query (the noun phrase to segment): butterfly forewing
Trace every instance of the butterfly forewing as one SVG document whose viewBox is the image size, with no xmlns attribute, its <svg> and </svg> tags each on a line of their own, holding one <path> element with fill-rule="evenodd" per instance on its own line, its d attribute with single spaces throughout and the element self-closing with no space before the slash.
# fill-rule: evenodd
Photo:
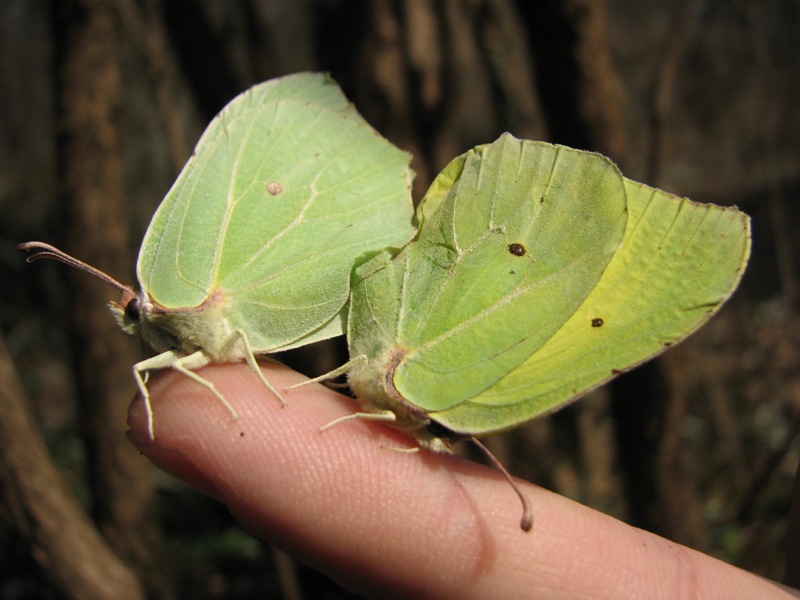
<svg viewBox="0 0 800 600">
<path fill-rule="evenodd" d="M 153 219 L 142 247 L 138 267 L 141 285 L 155 302 L 168 309 L 196 308 L 208 300 L 223 304 L 231 330 L 244 330 L 256 352 L 284 349 L 309 341 L 306 336 L 325 327 L 323 338 L 343 333 L 338 314 L 347 301 L 351 271 L 357 262 L 387 247 L 399 247 L 412 236 L 409 156 L 382 139 L 357 113 L 334 84 L 321 75 L 303 74 L 264 83 L 244 93 L 225 108 L 206 130 L 194 154 Z"/>
</svg>

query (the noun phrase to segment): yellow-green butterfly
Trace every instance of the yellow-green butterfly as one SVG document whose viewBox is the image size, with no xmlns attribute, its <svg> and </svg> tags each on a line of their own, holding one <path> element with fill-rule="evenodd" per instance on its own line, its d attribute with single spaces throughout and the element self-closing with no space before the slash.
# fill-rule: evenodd
<svg viewBox="0 0 800 600">
<path fill-rule="evenodd" d="M 360 267 L 352 290 L 347 332 L 351 361 L 338 372 L 349 371 L 350 386 L 367 412 L 351 415 L 386 420 L 416 437 L 421 446 L 449 452 L 453 441 L 467 437 L 484 449 L 474 436 L 502 431 L 553 411 L 683 339 L 709 318 L 733 292 L 743 273 L 750 249 L 749 218 L 736 209 L 695 203 L 623 178 L 613 163 L 600 155 L 545 143 L 517 140 L 507 133 L 492 144 L 476 148 L 452 161 L 435 180 L 416 212 L 420 225 L 416 238 L 395 257 L 381 256 Z M 522 529 L 533 527 L 527 499 L 515 488 L 523 503 Z"/>
<path fill-rule="evenodd" d="M 333 81 L 324 75 L 305 73 L 265 82 L 238 96 L 210 123 L 194 152 L 152 219 L 143 241 L 137 264 L 140 293 L 41 241 L 21 244 L 21 250 L 41 250 L 27 259 L 53 258 L 95 274 L 122 291 L 122 300 L 109 306 L 125 332 L 140 335 L 160 354 L 134 365 L 134 375 L 146 405 L 150 436 L 154 436 L 152 413 L 146 383 L 150 371 L 172 367 L 213 391 L 235 417 L 235 412 L 209 382 L 191 371 L 211 362 L 247 361 L 265 385 L 283 400 L 266 380 L 257 365 L 255 355 L 288 349 L 343 334 L 351 272 L 355 264 L 389 247 L 400 247 L 413 236 L 410 156 L 390 144 L 363 120 Z"/>
</svg>

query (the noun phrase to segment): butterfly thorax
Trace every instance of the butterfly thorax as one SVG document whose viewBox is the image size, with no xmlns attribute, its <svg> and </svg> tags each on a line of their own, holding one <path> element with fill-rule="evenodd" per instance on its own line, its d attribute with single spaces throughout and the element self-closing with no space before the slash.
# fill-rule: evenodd
<svg viewBox="0 0 800 600">
<path fill-rule="evenodd" d="M 231 344 L 234 334 L 227 317 L 227 308 L 224 294 L 218 290 L 199 306 L 183 308 L 168 308 L 161 305 L 144 293 L 132 298 L 123 298 L 123 303 L 110 302 L 110 307 L 121 328 L 130 335 L 138 335 L 157 352 L 176 350 L 188 355 L 200 349 L 211 359 L 218 362 L 236 362 L 244 356 L 239 344 Z"/>
</svg>

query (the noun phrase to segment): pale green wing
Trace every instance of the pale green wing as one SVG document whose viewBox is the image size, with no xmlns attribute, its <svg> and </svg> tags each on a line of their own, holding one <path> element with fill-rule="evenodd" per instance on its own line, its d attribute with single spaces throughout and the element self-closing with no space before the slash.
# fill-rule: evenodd
<svg viewBox="0 0 800 600">
<path fill-rule="evenodd" d="M 320 74 L 300 74 L 262 83 L 234 99 L 210 124 L 192 156 L 155 215 L 146 234 L 139 257 L 138 274 L 141 286 L 154 302 L 169 310 L 193 309 L 212 299 L 215 305 L 224 304 L 229 327 L 245 331 L 255 352 L 280 350 L 343 333 L 339 314 L 348 297 L 352 266 L 387 247 L 400 247 L 413 235 L 409 156 L 386 141 L 360 117 L 333 81 Z"/>
<path fill-rule="evenodd" d="M 594 290 L 567 322 L 526 361 L 486 391 L 451 409 L 430 414 L 431 418 L 457 432 L 479 434 L 507 429 L 558 408 L 623 371 L 627 370 L 650 358 L 689 335 L 715 313 L 736 288 L 745 268 L 750 249 L 749 218 L 736 209 L 696 203 L 626 179 L 628 198 L 628 223 L 625 239 Z"/>
<path fill-rule="evenodd" d="M 507 134 L 494 143 L 472 151 L 449 167 L 433 187 L 432 204 L 426 210 L 427 196 L 422 205 L 423 224 L 417 239 L 386 267 L 353 286 L 350 333 L 351 357 L 365 354 L 376 360 L 386 360 L 382 354 L 400 349 L 404 356 L 392 379 L 398 391 L 407 401 L 428 412 L 455 406 L 486 389 L 529 356 L 567 320 L 596 285 L 623 236 L 626 219 L 624 181 L 615 166 L 602 156 L 537 142 L 520 141 Z"/>
</svg>

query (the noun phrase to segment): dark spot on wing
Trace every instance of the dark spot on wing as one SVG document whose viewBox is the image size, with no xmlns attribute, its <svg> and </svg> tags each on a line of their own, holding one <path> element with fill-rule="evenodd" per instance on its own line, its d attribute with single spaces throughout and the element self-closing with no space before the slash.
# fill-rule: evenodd
<svg viewBox="0 0 800 600">
<path fill-rule="evenodd" d="M 526 248 L 522 244 L 518 243 L 512 243 L 507 246 L 509 251 L 512 255 L 520 257 L 526 255 Z"/>
<path fill-rule="evenodd" d="M 593 318 L 591 321 L 591 326 L 597 328 L 597 327 L 601 327 L 605 324 L 602 318 Z"/>
</svg>

